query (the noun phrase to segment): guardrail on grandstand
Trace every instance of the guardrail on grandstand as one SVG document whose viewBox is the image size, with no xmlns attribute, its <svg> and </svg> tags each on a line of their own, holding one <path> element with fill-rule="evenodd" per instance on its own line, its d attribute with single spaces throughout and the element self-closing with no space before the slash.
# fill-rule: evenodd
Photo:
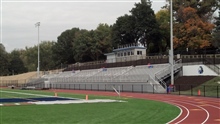
<svg viewBox="0 0 220 124">
<path fill-rule="evenodd" d="M 215 72 L 219 75 L 220 73 L 220 68 L 216 65 L 214 64 L 216 63 L 209 60 L 205 59 L 203 63 Z"/>
</svg>

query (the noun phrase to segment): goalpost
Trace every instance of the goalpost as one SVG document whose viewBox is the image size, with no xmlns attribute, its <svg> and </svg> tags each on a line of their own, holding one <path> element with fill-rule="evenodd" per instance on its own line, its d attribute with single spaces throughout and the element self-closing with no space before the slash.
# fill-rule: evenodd
<svg viewBox="0 0 220 124">
<path fill-rule="evenodd" d="M 120 86 L 118 86 L 118 91 L 113 85 L 112 87 L 116 93 L 117 93 L 119 98 L 120 98 Z"/>
</svg>

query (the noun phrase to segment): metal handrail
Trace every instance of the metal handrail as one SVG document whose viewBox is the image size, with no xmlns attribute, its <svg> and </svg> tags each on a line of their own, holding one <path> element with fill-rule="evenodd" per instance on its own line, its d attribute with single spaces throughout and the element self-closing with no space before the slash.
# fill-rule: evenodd
<svg viewBox="0 0 220 124">
<path fill-rule="evenodd" d="M 220 73 L 220 68 L 212 62 L 206 59 L 203 60 L 205 60 L 204 64 L 207 66 L 219 75 Z M 213 67 L 215 68 L 212 68 Z"/>
</svg>

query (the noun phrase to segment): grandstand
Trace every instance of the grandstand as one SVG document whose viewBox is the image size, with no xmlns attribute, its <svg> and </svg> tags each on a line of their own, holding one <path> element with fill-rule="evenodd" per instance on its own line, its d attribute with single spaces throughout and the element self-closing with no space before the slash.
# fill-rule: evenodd
<svg viewBox="0 0 220 124">
<path fill-rule="evenodd" d="M 66 85 L 71 86 L 72 84 L 83 85 L 82 87 L 88 87 L 88 85 L 96 89 L 98 84 L 100 85 L 104 84 L 109 86 L 108 90 L 112 89 L 109 87 L 119 85 L 131 84 L 136 87 L 139 87 L 136 85 L 145 85 L 148 87 L 146 92 L 153 92 L 153 90 L 155 90 L 154 92 L 165 92 L 166 90 L 166 85 L 161 86 L 160 82 L 156 81 L 155 74 L 162 71 L 163 70 L 170 67 L 170 65 L 168 64 L 156 64 L 149 66 L 150 65 L 130 66 L 122 67 L 108 68 L 92 69 L 86 70 L 68 71 L 63 72 L 55 75 L 46 75 L 42 76 L 42 78 L 46 78 L 50 83 L 52 88 L 57 87 L 55 86 L 59 85 L 59 87 L 65 88 Z M 105 90 L 103 85 L 102 88 L 99 87 L 99 90 Z M 130 88 L 125 88 L 124 86 L 124 90 L 129 91 Z M 132 89 L 138 91 L 138 89 L 140 90 L 140 87 L 135 89 Z M 79 85 L 78 88 L 80 88 L 81 87 Z"/>
<path fill-rule="evenodd" d="M 32 77 L 22 82 L 24 85 L 22 86 L 33 86 L 39 88 L 58 88 L 67 89 L 90 90 L 95 90 L 114 91 L 113 88 L 114 87 L 122 90 L 120 91 L 137 92 L 145 92 L 162 93 L 166 92 L 167 87 L 170 82 L 170 74 L 171 72 L 170 67 L 169 60 L 167 55 L 151 56 L 146 56 L 140 51 L 144 49 L 137 46 L 135 47 L 131 46 L 131 48 L 122 48 L 123 52 L 118 49 L 114 51 L 117 53 L 106 54 L 109 55 L 108 61 L 103 61 L 84 63 L 77 63 L 69 66 L 63 70 L 50 71 L 45 73 L 41 78 L 37 79 Z M 175 79 L 184 75 L 184 66 L 193 65 L 203 66 L 206 73 L 208 69 L 213 70 L 212 74 L 219 75 L 220 71 L 219 65 L 220 61 L 220 56 L 214 54 L 212 55 L 175 55 L 174 58 L 175 59 L 174 68 Z M 196 74 L 198 71 L 198 66 L 190 66 L 194 68 L 193 70 Z M 3 78 L 2 82 L 13 82 L 12 80 L 6 79 Z M 111 60 L 113 54 L 114 56 L 116 60 Z M 15 78 L 17 83 L 21 79 Z M 35 77 L 37 72 L 34 72 Z M 135 48 L 139 49 L 141 50 L 135 50 Z"/>
</svg>

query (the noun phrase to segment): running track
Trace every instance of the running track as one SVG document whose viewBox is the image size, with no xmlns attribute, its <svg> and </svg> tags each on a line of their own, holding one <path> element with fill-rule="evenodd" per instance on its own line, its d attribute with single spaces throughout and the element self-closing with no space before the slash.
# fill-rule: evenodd
<svg viewBox="0 0 220 124">
<path fill-rule="evenodd" d="M 121 95 L 123 97 L 129 97 L 145 99 L 159 101 L 171 104 L 177 106 L 181 111 L 179 115 L 168 123 L 169 124 L 180 124 L 178 123 L 185 124 L 220 124 L 220 99 L 216 98 L 199 97 L 191 96 L 168 95 L 166 94 L 152 94 L 132 93 L 122 92 Z M 110 92 L 92 91 L 72 90 L 59 90 L 55 89 L 57 90 L 51 90 L 54 92 L 64 92 L 73 93 L 84 94 L 93 95 L 112 96 L 116 96 L 118 95 L 114 92 Z"/>
</svg>

